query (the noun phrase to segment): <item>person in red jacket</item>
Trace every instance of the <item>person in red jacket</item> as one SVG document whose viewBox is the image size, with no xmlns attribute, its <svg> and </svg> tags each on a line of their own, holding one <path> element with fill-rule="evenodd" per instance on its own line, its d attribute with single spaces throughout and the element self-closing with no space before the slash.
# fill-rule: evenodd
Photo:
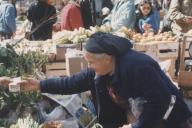
<svg viewBox="0 0 192 128">
<path fill-rule="evenodd" d="M 61 21 L 58 27 L 58 24 L 57 27 L 58 28 L 61 30 L 68 30 L 73 31 L 74 29 L 78 29 L 79 27 L 83 27 L 83 23 L 80 9 L 79 0 L 63 0 L 63 1 L 65 5 L 63 9 L 62 8 L 61 17 Z"/>
</svg>

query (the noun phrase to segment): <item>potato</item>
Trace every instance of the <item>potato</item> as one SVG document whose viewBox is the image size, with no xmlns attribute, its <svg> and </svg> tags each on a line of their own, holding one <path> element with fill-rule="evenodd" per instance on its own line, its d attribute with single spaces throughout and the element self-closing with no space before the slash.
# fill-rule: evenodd
<svg viewBox="0 0 192 128">
<path fill-rule="evenodd" d="M 147 37 L 148 35 L 148 33 L 146 32 L 142 34 L 144 35 L 142 36 Z"/>
<path fill-rule="evenodd" d="M 155 36 L 154 40 L 155 38 L 155 41 L 161 41 L 162 40 L 162 36 Z"/>
<path fill-rule="evenodd" d="M 149 31 L 148 36 L 154 36 L 154 32 L 150 32 Z"/>
</svg>

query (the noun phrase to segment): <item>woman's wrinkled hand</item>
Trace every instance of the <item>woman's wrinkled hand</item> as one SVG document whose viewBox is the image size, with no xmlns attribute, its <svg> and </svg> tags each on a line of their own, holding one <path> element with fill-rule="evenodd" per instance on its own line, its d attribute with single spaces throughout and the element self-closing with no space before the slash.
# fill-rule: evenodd
<svg viewBox="0 0 192 128">
<path fill-rule="evenodd" d="M 0 86 L 7 87 L 8 87 L 9 83 L 11 83 L 12 82 L 10 78 L 11 77 L 2 76 L 4 77 L 0 77 Z"/>
<path fill-rule="evenodd" d="M 20 84 L 21 91 L 25 91 L 23 92 L 28 91 L 36 91 L 40 89 L 40 81 L 33 78 L 25 78 L 25 79 L 19 82 L 18 84 Z"/>
</svg>

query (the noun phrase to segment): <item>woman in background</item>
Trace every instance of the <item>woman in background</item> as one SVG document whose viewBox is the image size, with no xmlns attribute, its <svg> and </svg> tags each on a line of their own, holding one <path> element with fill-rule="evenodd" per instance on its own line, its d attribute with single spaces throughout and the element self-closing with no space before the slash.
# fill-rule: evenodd
<svg viewBox="0 0 192 128">
<path fill-rule="evenodd" d="M 137 27 L 139 32 L 141 33 L 152 32 L 157 33 L 159 29 L 160 25 L 160 16 L 159 11 L 155 8 L 153 8 L 151 2 L 148 0 L 142 0 L 139 4 L 138 9 L 139 7 L 139 16 L 138 21 L 136 27 Z"/>
<path fill-rule="evenodd" d="M 58 30 L 56 31 L 61 30 L 66 30 L 73 31 L 75 29 L 79 29 L 77 28 L 83 27 L 83 23 L 80 7 L 79 0 L 63 0 L 64 5 L 65 5 L 61 12 L 61 22 L 54 25 L 54 27 Z"/>
</svg>

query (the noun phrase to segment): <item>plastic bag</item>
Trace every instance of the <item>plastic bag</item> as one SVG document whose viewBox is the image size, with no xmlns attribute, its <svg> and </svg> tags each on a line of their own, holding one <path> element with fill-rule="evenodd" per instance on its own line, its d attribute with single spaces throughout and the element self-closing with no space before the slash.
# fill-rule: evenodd
<svg viewBox="0 0 192 128">
<path fill-rule="evenodd" d="M 142 112 L 143 112 L 144 106 L 143 105 L 147 102 L 143 97 L 139 97 L 134 99 L 133 98 L 129 98 L 128 101 L 130 105 L 131 109 L 132 112 L 136 119 L 138 119 Z"/>
</svg>

